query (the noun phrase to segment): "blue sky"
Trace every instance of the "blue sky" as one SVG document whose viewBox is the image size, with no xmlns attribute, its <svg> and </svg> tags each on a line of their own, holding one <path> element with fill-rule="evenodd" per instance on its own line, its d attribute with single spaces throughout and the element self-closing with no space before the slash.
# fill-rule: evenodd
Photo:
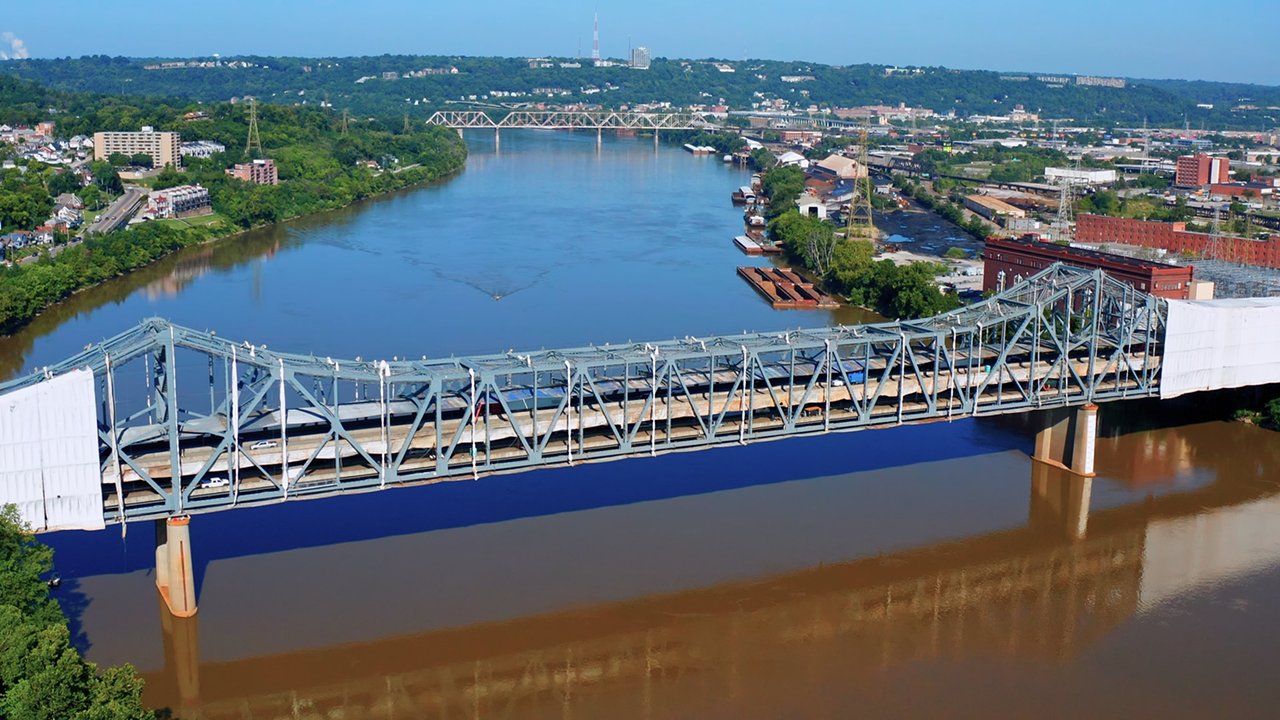
<svg viewBox="0 0 1280 720">
<path fill-rule="evenodd" d="M 233 0 L 209 3 L 114 1 L 106 14 L 104 0 L 62 0 L 53 13 L 3 13 L 0 22 L 0 53 L 14 55 L 13 38 L 34 58 L 95 54 L 179 57 L 214 54 L 316 55 L 440 54 L 445 55 L 559 55 L 591 54 L 592 10 L 600 12 L 602 55 L 624 57 L 629 44 L 649 46 L 654 56 L 793 59 L 838 64 L 867 62 L 906 65 L 944 65 L 952 68 L 1044 71 L 1133 77 L 1206 79 L 1280 85 L 1280 68 L 1273 49 L 1280 38 L 1280 0 L 1240 0 L 1230 3 L 1193 3 L 1182 0 L 1099 0 L 999 2 L 992 0 L 896 0 L 796 3 L 755 0 L 707 3 L 671 0 L 578 2 L 391 0 L 334 1 Z"/>
</svg>

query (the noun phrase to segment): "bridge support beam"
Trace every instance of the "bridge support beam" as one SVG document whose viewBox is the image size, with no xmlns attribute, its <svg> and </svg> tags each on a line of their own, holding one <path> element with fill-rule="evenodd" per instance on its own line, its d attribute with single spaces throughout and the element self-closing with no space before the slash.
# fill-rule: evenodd
<svg viewBox="0 0 1280 720">
<path fill-rule="evenodd" d="M 602 146 L 602 128 L 597 128 L 597 149 L 600 149 Z"/>
<path fill-rule="evenodd" d="M 500 129 L 495 128 L 495 152 L 500 150 Z"/>
<path fill-rule="evenodd" d="M 656 128 L 654 131 L 654 147 L 656 152 L 659 148 L 659 137 L 660 133 Z"/>
<path fill-rule="evenodd" d="M 156 521 L 156 583 L 162 598 L 173 615 L 179 618 L 193 617 L 197 610 L 189 525 L 189 515 Z"/>
<path fill-rule="evenodd" d="M 1042 428 L 1037 432 L 1033 457 L 1037 461 L 1064 468 L 1078 475 L 1089 477 L 1095 476 L 1094 467 L 1097 431 L 1097 405 L 1089 405 L 1076 409 L 1056 409 L 1042 412 Z"/>
</svg>

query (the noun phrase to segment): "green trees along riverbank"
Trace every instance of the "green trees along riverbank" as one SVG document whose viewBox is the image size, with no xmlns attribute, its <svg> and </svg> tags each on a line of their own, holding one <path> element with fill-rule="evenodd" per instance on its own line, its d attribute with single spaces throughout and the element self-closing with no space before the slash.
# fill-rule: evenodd
<svg viewBox="0 0 1280 720">
<path fill-rule="evenodd" d="M 25 529 L 13 504 L 0 508 L 0 718 L 7 720 L 145 720 L 156 716 L 141 705 L 142 682 L 130 665 L 113 667 L 100 672 L 94 663 L 85 662 L 73 645 L 67 619 L 51 595 L 43 577 L 52 570 L 52 552 Z"/>
<path fill-rule="evenodd" d="M 769 220 L 768 232 L 775 241 L 782 243 L 787 253 L 820 279 L 827 291 L 844 295 L 851 304 L 870 308 L 887 317 L 909 319 L 932 316 L 959 307 L 960 302 L 954 295 L 942 293 L 933 279 L 947 268 L 936 263 L 917 263 L 900 266 L 889 260 L 875 261 L 875 248 L 870 240 L 844 237 L 830 221 L 799 214 L 795 201 L 804 190 L 804 173 L 796 166 L 772 168 L 762 176 L 762 190 L 768 199 L 765 215 Z"/>
<path fill-rule="evenodd" d="M 200 184 L 208 189 L 219 221 L 211 223 L 171 221 L 143 223 L 105 237 L 94 237 L 62 247 L 42 249 L 37 260 L 0 268 L 0 335 L 14 332 L 45 308 L 76 291 L 137 268 L 178 249 L 255 227 L 343 206 L 364 198 L 457 173 L 466 165 L 466 146 L 456 132 L 444 128 L 377 120 L 345 121 L 320 108 L 260 106 L 257 110 L 263 153 L 277 164 L 280 180 L 277 186 L 257 185 L 229 177 L 224 170 L 251 157 L 244 153 L 249 125 L 248 109 L 243 103 L 200 107 L 209 118 L 187 123 L 182 117 L 187 108 L 173 108 L 152 100 L 135 106 L 97 104 L 81 108 L 82 115 L 58 121 L 72 129 L 131 130 L 146 122 L 160 129 L 181 132 L 184 141 L 209 140 L 221 143 L 228 149 L 207 159 L 187 158 L 183 171 L 168 169 L 149 180 L 156 190 L 181 184 Z M 64 188 L 66 171 L 55 172 L 34 164 L 28 171 L 9 170 L 0 179 L 0 214 L 8 209 L 3 198 L 16 197 L 15 206 L 32 205 L 31 213 L 51 205 L 50 192 Z M 106 163 L 93 163 L 100 181 L 112 182 L 115 176 Z M 115 188 L 84 188 L 91 193 L 119 191 L 117 178 Z"/>
</svg>

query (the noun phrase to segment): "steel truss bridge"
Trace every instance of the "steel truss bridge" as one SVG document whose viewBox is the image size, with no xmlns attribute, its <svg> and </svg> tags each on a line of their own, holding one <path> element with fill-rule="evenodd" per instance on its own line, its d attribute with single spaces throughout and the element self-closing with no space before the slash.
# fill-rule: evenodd
<svg viewBox="0 0 1280 720">
<path fill-rule="evenodd" d="M 458 129 L 526 129 L 661 130 L 689 130 L 710 128 L 715 126 L 699 116 L 690 114 L 595 111 L 537 111 L 515 110 L 497 119 L 488 113 L 480 111 L 447 111 L 435 112 L 425 123 L 429 125 L 438 125 Z"/>
<path fill-rule="evenodd" d="M 36 374 L 0 386 L 0 394 L 39 384 L 45 379 L 86 367 L 93 372 L 105 522 L 159 519 L 236 507 L 600 461 L 841 431 L 1069 406 L 1158 395 L 1167 303 L 1102 274 L 1055 265 L 979 304 L 928 319 L 858 326 L 457 358 L 388 361 L 342 360 L 277 352 L 153 319 Z"/>
</svg>

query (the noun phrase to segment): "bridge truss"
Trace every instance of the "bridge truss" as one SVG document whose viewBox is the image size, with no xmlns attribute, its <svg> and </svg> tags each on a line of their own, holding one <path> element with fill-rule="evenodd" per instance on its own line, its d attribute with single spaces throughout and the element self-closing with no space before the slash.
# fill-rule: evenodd
<svg viewBox="0 0 1280 720">
<path fill-rule="evenodd" d="M 82 367 L 94 372 L 105 521 L 161 518 L 233 507 L 597 461 L 808 435 L 1157 395 L 1167 304 L 1103 274 L 1055 265 L 979 304 L 925 320 L 832 328 L 434 360 L 352 361 L 277 352 L 153 319 L 34 375 L 0 385 L 0 395 Z"/>
<path fill-rule="evenodd" d="M 460 129 L 575 129 L 680 130 L 703 129 L 712 125 L 698 116 L 689 114 L 598 111 L 534 111 L 516 110 L 496 119 L 490 114 L 480 111 L 446 111 L 436 112 L 425 122 L 429 125 L 437 125 Z"/>
</svg>

